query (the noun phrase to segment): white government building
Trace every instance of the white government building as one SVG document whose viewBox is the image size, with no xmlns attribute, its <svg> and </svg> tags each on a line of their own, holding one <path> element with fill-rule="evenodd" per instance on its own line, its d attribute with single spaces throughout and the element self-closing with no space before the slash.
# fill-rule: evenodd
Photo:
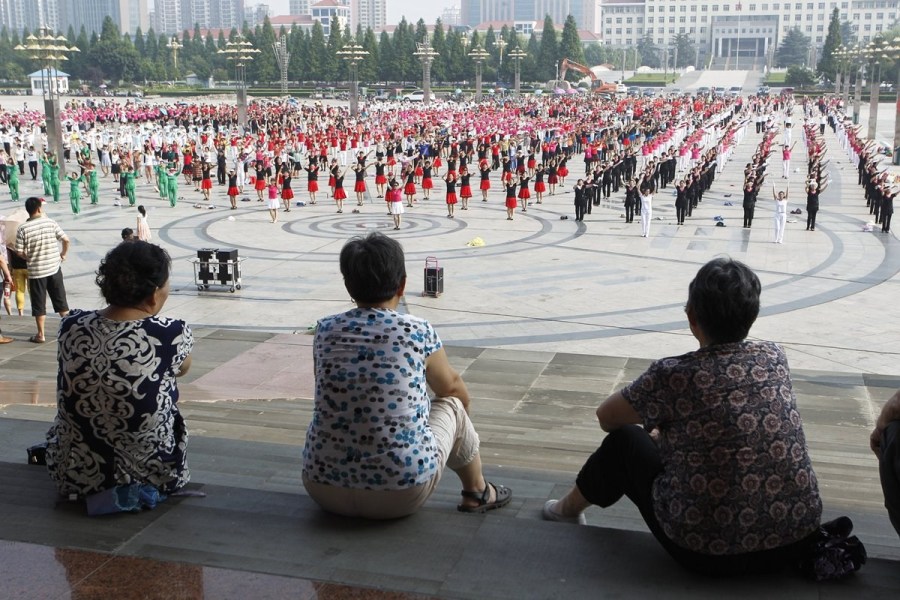
<svg viewBox="0 0 900 600">
<path fill-rule="evenodd" d="M 750 1 L 650 0 L 602 0 L 599 33 L 604 44 L 615 47 L 632 47 L 647 35 L 661 48 L 669 47 L 678 34 L 685 34 L 692 39 L 698 54 L 698 66 L 737 60 L 748 68 L 765 65 L 790 29 L 797 28 L 812 41 L 814 47 L 821 48 L 826 36 L 832 12 L 837 7 L 841 20 L 851 22 L 856 40 L 865 43 L 873 39 L 879 32 L 891 29 L 900 17 L 900 0 L 850 0 L 771 2 Z"/>
</svg>

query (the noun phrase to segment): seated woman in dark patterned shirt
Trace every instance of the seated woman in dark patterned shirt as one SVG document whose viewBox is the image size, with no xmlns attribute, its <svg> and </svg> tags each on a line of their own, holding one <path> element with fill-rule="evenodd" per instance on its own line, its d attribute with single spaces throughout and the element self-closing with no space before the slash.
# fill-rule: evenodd
<svg viewBox="0 0 900 600">
<path fill-rule="evenodd" d="M 122 487 L 138 486 L 145 495 L 153 491 L 164 494 L 176 491 L 190 481 L 186 460 L 187 430 L 177 405 L 178 393 L 176 378 L 186 373 L 191 365 L 192 333 L 186 322 L 159 316 L 169 294 L 170 259 L 165 250 L 147 242 L 136 240 L 122 243 L 107 253 L 97 272 L 96 281 L 109 306 L 97 311 L 72 310 L 61 322 L 58 343 L 57 416 L 47 436 L 46 460 L 50 474 L 61 494 L 87 497 L 90 512 L 92 497 Z"/>
<path fill-rule="evenodd" d="M 636 380 L 604 401 L 596 411 L 601 428 L 610 433 L 583 467 L 572 490 L 559 500 L 550 500 L 543 509 L 545 519 L 584 523 L 583 511 L 592 504 L 608 508 L 624 495 L 636 504 L 653 535 L 678 562 L 691 570 L 718 575 L 776 570 L 802 556 L 819 529 L 822 506 L 797 407 L 787 361 L 782 348 L 773 343 L 745 339 L 759 312 L 760 281 L 745 264 L 721 257 L 704 265 L 690 284 L 686 311 L 691 331 L 700 344 L 699 350 L 657 361 Z"/>
</svg>

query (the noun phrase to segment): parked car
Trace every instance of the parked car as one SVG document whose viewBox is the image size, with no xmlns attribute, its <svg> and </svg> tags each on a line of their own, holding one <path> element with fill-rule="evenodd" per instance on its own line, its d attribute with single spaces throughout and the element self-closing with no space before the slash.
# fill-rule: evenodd
<svg viewBox="0 0 900 600">
<path fill-rule="evenodd" d="M 707 96 L 709 95 L 711 91 L 709 87 L 704 86 L 697 88 L 696 96 Z"/>
<path fill-rule="evenodd" d="M 760 86 L 757 91 L 757 96 L 761 97 L 765 96 L 769 96 L 770 90 L 769 86 Z"/>
<path fill-rule="evenodd" d="M 651 98 L 655 96 L 656 94 L 656 90 L 652 88 L 645 88 L 642 93 L 643 96 Z"/>
<path fill-rule="evenodd" d="M 641 88 L 634 86 L 627 88 L 627 95 L 632 97 L 636 97 L 640 96 L 641 92 Z"/>
<path fill-rule="evenodd" d="M 728 95 L 732 97 L 736 97 L 741 95 L 743 89 L 739 86 L 733 86 L 728 89 Z"/>
<path fill-rule="evenodd" d="M 721 98 L 725 96 L 725 88 L 721 86 L 718 86 L 713 89 L 715 97 Z"/>
<path fill-rule="evenodd" d="M 420 102 L 424 101 L 425 95 L 423 90 L 414 90 L 414 91 L 405 95 L 402 99 L 409 101 Z M 432 91 L 430 94 L 430 100 L 433 101 L 436 99 L 435 95 Z"/>
</svg>

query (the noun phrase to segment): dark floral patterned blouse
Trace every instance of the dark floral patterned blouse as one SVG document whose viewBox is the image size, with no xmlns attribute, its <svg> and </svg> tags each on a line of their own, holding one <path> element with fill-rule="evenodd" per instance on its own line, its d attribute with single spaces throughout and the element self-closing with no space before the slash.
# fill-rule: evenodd
<svg viewBox="0 0 900 600">
<path fill-rule="evenodd" d="M 785 355 L 781 347 L 771 342 L 743 342 L 710 346 L 694 352 L 657 361 L 622 392 L 648 429 L 660 428 L 659 445 L 663 469 L 654 482 L 653 499 L 656 516 L 667 536 L 675 543 L 696 552 L 714 555 L 737 554 L 771 549 L 801 540 L 818 528 L 822 505 L 808 452 Z"/>
</svg>

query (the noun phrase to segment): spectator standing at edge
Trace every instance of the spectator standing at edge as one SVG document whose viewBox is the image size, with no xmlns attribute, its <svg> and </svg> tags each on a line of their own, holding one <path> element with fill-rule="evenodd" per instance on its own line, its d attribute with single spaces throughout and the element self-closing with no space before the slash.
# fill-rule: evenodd
<svg viewBox="0 0 900 600">
<path fill-rule="evenodd" d="M 61 265 L 66 257 L 70 244 L 69 239 L 57 223 L 45 215 L 42 210 L 42 199 L 30 196 L 24 204 L 30 218 L 17 229 L 15 251 L 26 260 L 28 271 L 28 284 L 33 314 L 37 325 L 37 333 L 28 340 L 34 343 L 44 343 L 46 339 L 45 333 L 46 299 L 49 294 L 54 311 L 62 317 L 69 313 Z"/>
</svg>

